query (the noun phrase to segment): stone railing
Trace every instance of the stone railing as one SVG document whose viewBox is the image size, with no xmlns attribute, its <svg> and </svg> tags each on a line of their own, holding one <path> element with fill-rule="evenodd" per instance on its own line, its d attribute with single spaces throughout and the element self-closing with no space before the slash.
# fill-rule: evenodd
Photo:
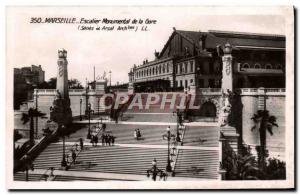
<svg viewBox="0 0 300 195">
<path fill-rule="evenodd" d="M 56 93 L 56 89 L 35 89 L 34 92 L 35 96 L 37 91 L 38 95 L 55 95 Z M 70 95 L 75 94 L 84 94 L 86 93 L 86 89 L 69 89 L 69 93 Z M 88 89 L 88 93 L 92 93 L 96 91 L 93 89 Z"/>
<path fill-rule="evenodd" d="M 285 95 L 285 88 L 240 88 L 241 95 L 259 95 L 259 93 L 264 92 L 266 96 L 267 95 Z"/>
</svg>

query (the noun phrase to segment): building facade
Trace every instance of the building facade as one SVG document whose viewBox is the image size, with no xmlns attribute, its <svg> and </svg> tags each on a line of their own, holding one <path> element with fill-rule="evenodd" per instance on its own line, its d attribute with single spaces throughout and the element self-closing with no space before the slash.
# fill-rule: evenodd
<svg viewBox="0 0 300 195">
<path fill-rule="evenodd" d="M 42 68 L 41 65 L 35 66 L 37 65 L 31 65 L 31 67 L 14 68 L 14 108 L 18 110 L 19 107 L 24 101 L 32 99 L 32 95 L 33 89 L 37 87 L 38 85 L 39 84 L 44 82 L 45 80 L 45 72 Z"/>
<path fill-rule="evenodd" d="M 146 60 L 140 65 L 132 67 L 129 73 L 129 81 L 132 82 L 136 90 L 141 92 L 182 90 L 194 85 L 198 88 L 221 88 L 222 66 L 222 62 L 221 58 L 222 52 L 221 46 L 229 42 L 233 47 L 233 88 L 255 88 L 260 87 L 277 88 L 281 88 L 285 87 L 285 37 L 280 35 L 255 34 L 217 31 L 200 32 L 188 31 L 174 30 L 161 52 L 155 52 L 155 60 L 151 61 Z"/>
</svg>

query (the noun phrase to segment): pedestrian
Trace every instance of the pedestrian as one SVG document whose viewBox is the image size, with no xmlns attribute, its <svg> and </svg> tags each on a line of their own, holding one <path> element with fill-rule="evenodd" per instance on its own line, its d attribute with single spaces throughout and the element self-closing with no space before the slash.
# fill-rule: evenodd
<svg viewBox="0 0 300 195">
<path fill-rule="evenodd" d="M 105 144 L 107 147 L 108 144 L 108 140 L 109 142 L 108 138 L 109 140 L 108 135 L 105 135 Z"/>
<path fill-rule="evenodd" d="M 134 139 L 137 139 L 137 129 L 135 129 L 134 132 Z"/>
<path fill-rule="evenodd" d="M 72 156 L 73 162 L 75 165 L 76 155 L 75 150 L 72 150 Z"/>
<path fill-rule="evenodd" d="M 141 134 L 140 129 L 137 129 L 137 137 L 138 139 L 141 138 Z"/>
<path fill-rule="evenodd" d="M 108 135 L 108 143 L 110 147 L 111 145 L 111 135 Z"/>
<path fill-rule="evenodd" d="M 102 130 L 105 131 L 106 129 L 106 124 L 104 122 L 102 125 Z"/>
<path fill-rule="evenodd" d="M 154 158 L 153 162 L 152 160 L 152 165 L 154 169 L 156 168 L 157 164 L 156 158 Z"/>
<path fill-rule="evenodd" d="M 95 146 L 97 146 L 98 140 L 98 136 L 96 134 L 94 137 L 95 141 L 94 139 L 95 143 Z"/>
<path fill-rule="evenodd" d="M 102 146 L 106 145 L 105 144 L 105 134 L 102 134 Z"/>
<path fill-rule="evenodd" d="M 116 137 L 112 135 L 111 138 L 111 145 L 115 145 L 115 139 Z"/>
<path fill-rule="evenodd" d="M 94 145 L 94 137 L 95 136 L 91 135 L 91 141 L 93 147 Z"/>
<path fill-rule="evenodd" d="M 83 139 L 81 137 L 79 141 L 80 143 L 80 148 L 82 151 L 84 147 L 83 143 Z"/>
</svg>

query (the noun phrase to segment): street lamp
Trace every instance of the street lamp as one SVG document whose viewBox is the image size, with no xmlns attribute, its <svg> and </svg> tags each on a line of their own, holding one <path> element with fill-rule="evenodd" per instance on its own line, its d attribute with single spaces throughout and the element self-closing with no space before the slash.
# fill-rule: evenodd
<svg viewBox="0 0 300 195">
<path fill-rule="evenodd" d="M 87 139 L 91 139 L 91 133 L 90 130 L 91 132 L 90 127 L 90 117 L 91 109 L 91 105 L 92 104 L 88 103 L 88 122 L 89 120 L 88 126 L 88 130 Z"/>
<path fill-rule="evenodd" d="M 100 117 L 100 97 L 98 97 L 98 117 Z"/>
<path fill-rule="evenodd" d="M 176 114 L 177 118 L 177 130 L 176 135 L 177 133 L 176 140 L 178 142 L 182 141 L 180 139 L 179 127 L 182 126 L 182 113 L 178 108 L 175 113 L 174 111 L 173 114 L 177 113 Z"/>
<path fill-rule="evenodd" d="M 63 152 L 61 164 L 62 167 L 66 167 L 67 165 L 66 159 L 65 156 L 66 156 L 65 153 L 65 138 L 64 133 L 62 139 L 63 137 Z M 64 131 L 65 126 L 63 125 L 61 127 L 63 133 Z"/>
<path fill-rule="evenodd" d="M 82 121 L 82 112 L 81 114 L 82 110 L 81 112 L 82 108 L 82 98 L 80 98 L 80 121 Z"/>
<path fill-rule="evenodd" d="M 174 138 L 174 136 L 172 133 L 171 135 L 170 128 L 169 126 L 167 129 L 167 134 L 165 134 L 163 135 L 163 139 L 167 138 L 168 142 L 168 148 L 167 159 L 167 163 L 166 170 L 167 172 L 171 172 L 172 170 L 170 156 L 170 141 L 173 136 Z"/>
</svg>

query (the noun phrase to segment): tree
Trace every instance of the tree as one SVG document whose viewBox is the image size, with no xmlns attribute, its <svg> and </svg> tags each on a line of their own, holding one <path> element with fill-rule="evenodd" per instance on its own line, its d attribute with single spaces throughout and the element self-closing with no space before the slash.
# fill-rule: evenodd
<svg viewBox="0 0 300 195">
<path fill-rule="evenodd" d="M 257 162 L 255 158 L 256 157 L 251 154 L 251 148 L 244 145 L 243 145 L 241 149 L 241 152 L 238 154 L 234 151 L 232 149 L 228 144 L 229 143 L 225 143 L 224 151 L 223 155 L 224 157 L 222 161 L 221 167 L 225 169 L 226 171 L 226 180 L 256 180 L 260 179 L 261 172 L 260 171 L 257 165 Z"/>
<path fill-rule="evenodd" d="M 46 115 L 46 114 L 39 111 L 35 108 L 34 110 L 34 108 L 30 108 L 28 111 L 28 113 L 23 113 L 21 120 L 23 121 L 23 124 L 27 124 L 25 123 L 30 122 L 30 144 L 31 146 L 34 145 L 34 117 L 40 117 Z"/>
<path fill-rule="evenodd" d="M 79 81 L 76 79 L 70 79 L 68 82 L 69 88 L 72 89 L 83 89 L 83 87 L 80 82 L 81 81 Z"/>
<path fill-rule="evenodd" d="M 56 89 L 57 78 L 56 77 L 52 77 L 54 78 L 50 78 L 47 82 L 40 83 L 38 86 L 39 89 Z M 83 89 L 83 87 L 80 82 L 79 80 L 75 79 L 71 79 L 69 80 L 68 81 L 68 85 L 70 89 Z"/>
<path fill-rule="evenodd" d="M 263 169 L 264 168 L 266 164 L 266 160 L 265 160 L 267 156 L 266 145 L 266 134 L 267 130 L 270 134 L 271 135 L 273 135 L 273 128 L 274 126 L 278 127 L 277 123 L 276 122 L 276 117 L 271 115 L 270 115 L 268 110 L 258 110 L 256 114 L 255 113 L 251 119 L 252 120 L 253 120 L 255 124 L 252 128 L 251 131 L 252 131 L 258 127 L 258 129 L 260 137 L 260 145 L 258 149 L 258 162 L 261 169 Z"/>
</svg>

